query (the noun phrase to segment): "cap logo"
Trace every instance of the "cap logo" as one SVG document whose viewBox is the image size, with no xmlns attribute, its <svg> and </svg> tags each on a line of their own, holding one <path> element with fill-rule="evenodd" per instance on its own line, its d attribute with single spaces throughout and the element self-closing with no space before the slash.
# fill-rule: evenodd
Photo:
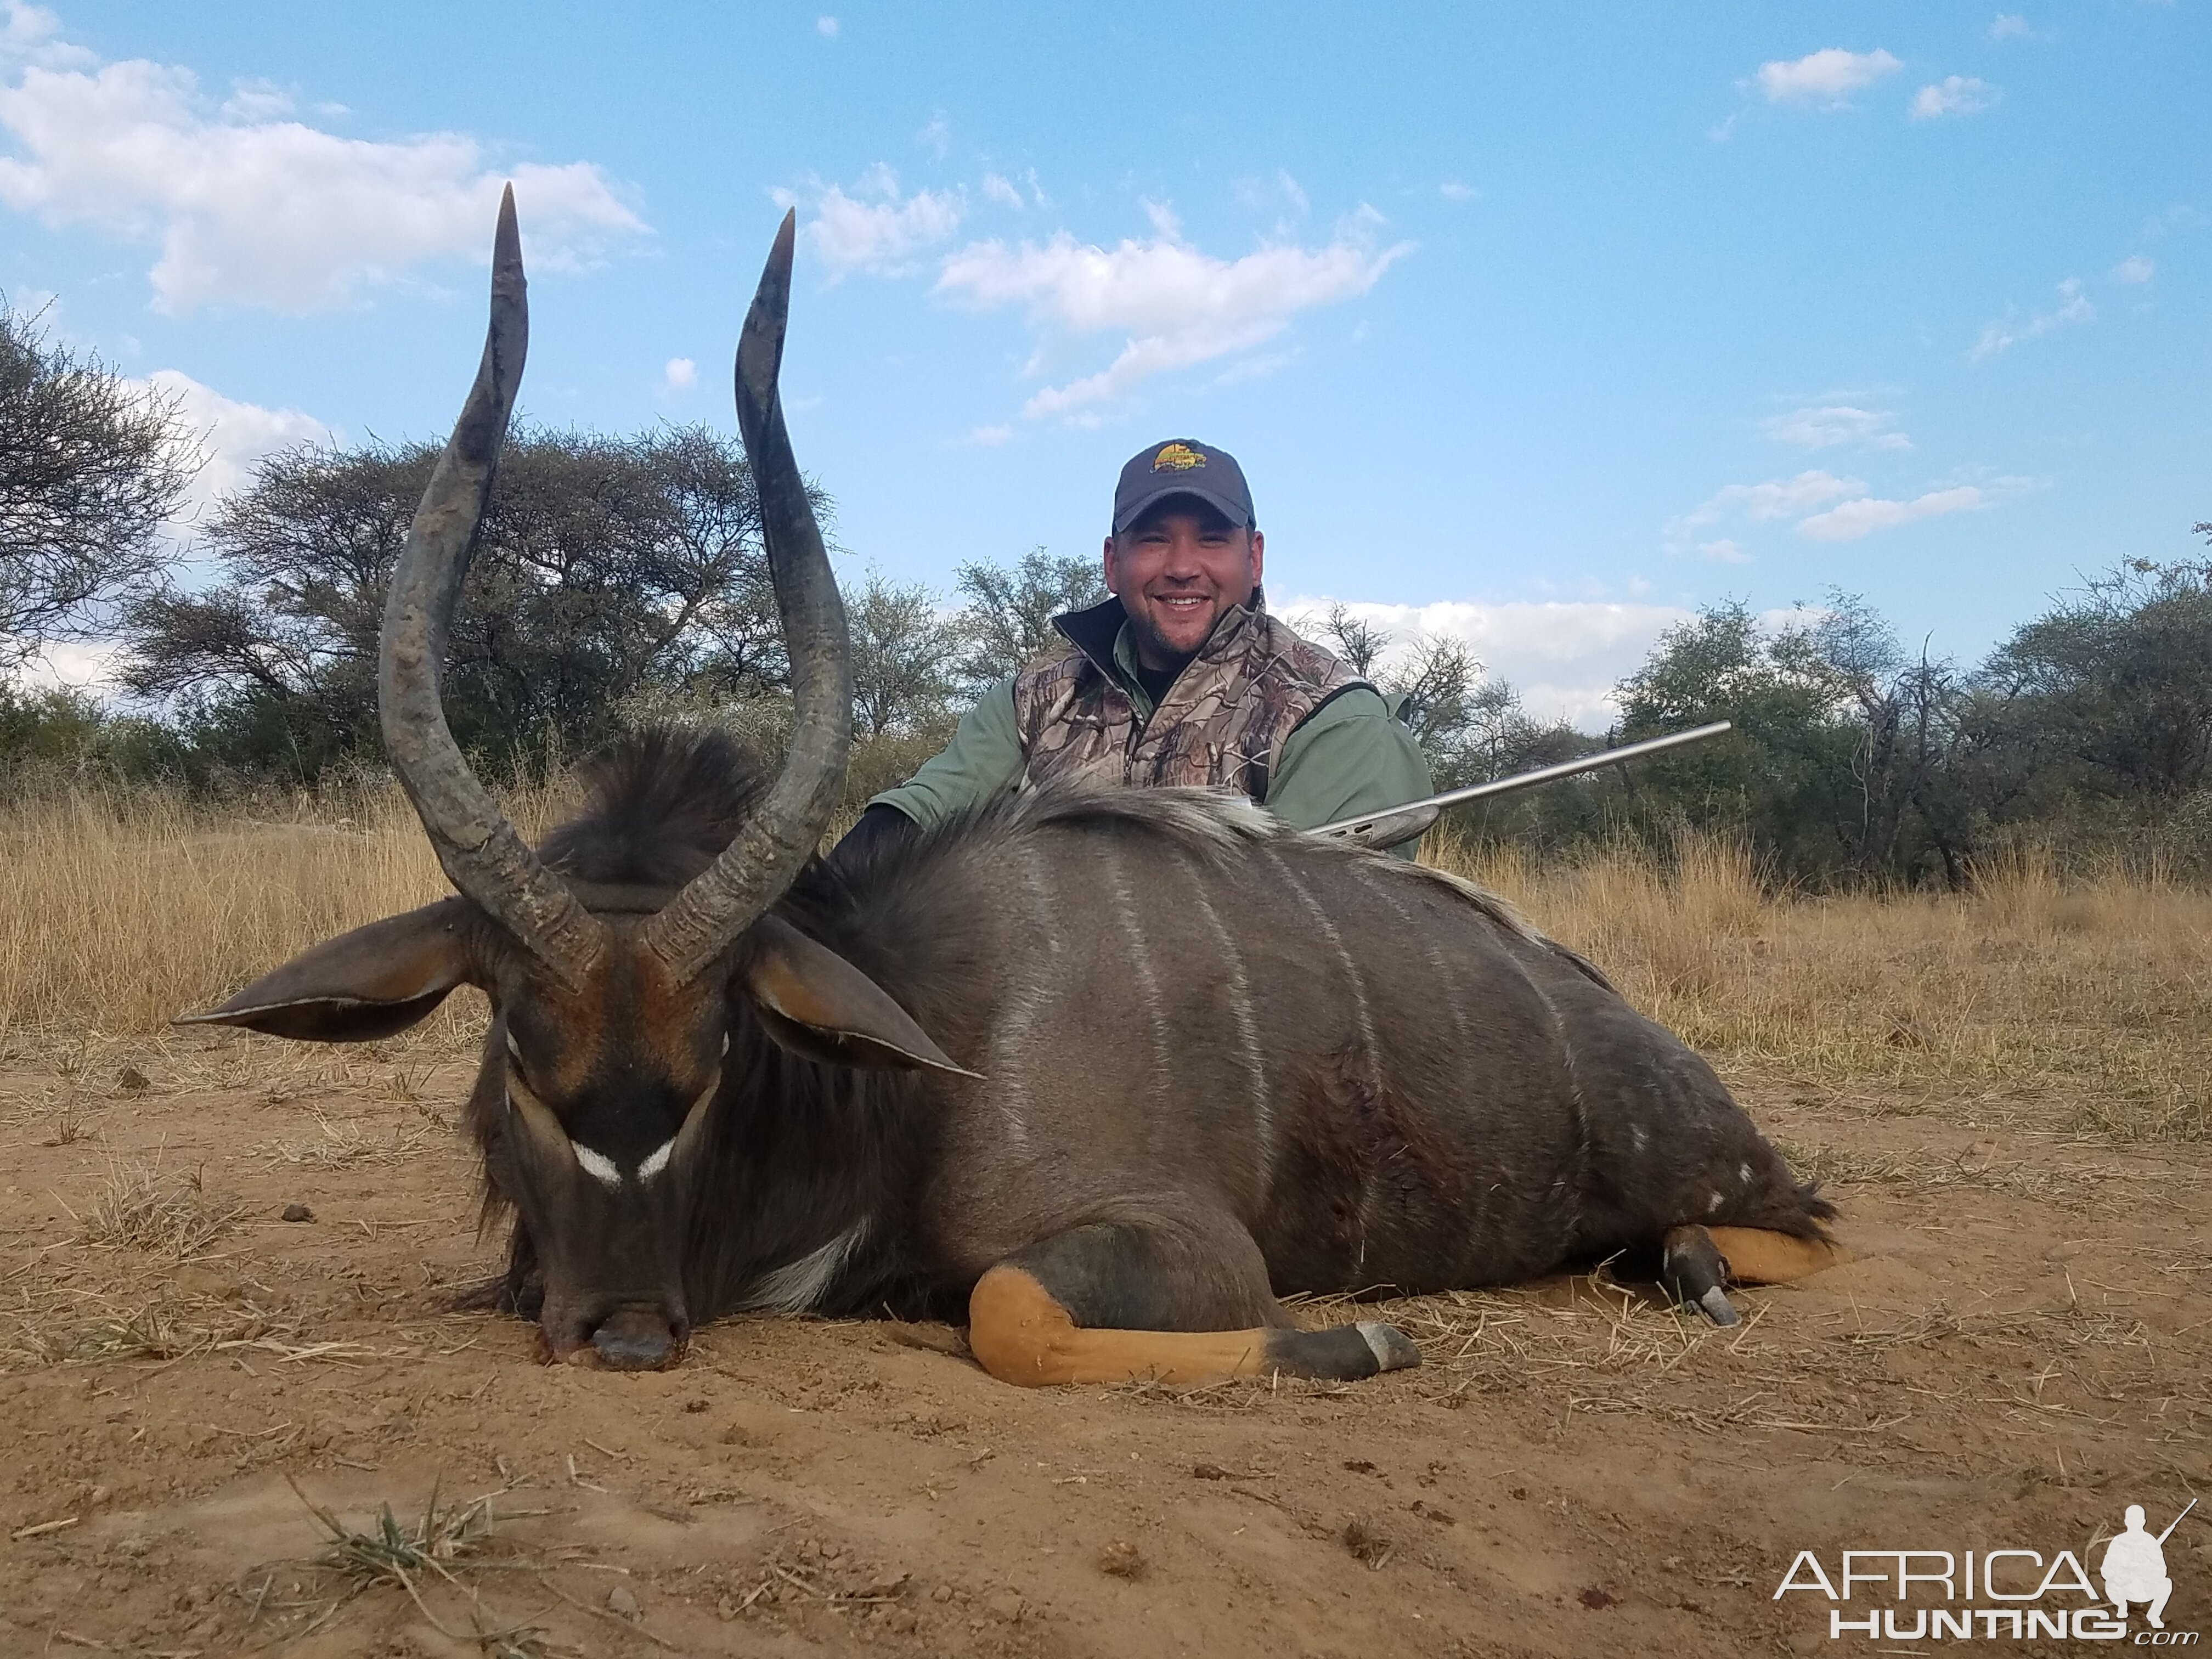
<svg viewBox="0 0 2212 1659">
<path fill-rule="evenodd" d="M 1181 471 L 1201 468 L 1206 465 L 1206 457 L 1186 444 L 1176 441 L 1163 447 L 1155 455 L 1151 467 L 1153 471 Z"/>
</svg>

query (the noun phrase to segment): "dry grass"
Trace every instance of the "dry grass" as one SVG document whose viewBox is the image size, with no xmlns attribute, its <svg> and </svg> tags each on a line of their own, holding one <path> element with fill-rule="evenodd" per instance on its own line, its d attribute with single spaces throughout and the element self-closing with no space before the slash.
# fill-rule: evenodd
<svg viewBox="0 0 2212 1659">
<path fill-rule="evenodd" d="M 1540 927 L 1598 962 L 1637 1005 L 1733 1072 L 1754 1071 L 1805 1089 L 1865 1097 L 1873 1110 L 1925 1111 L 2148 1141 L 2212 1139 L 2212 1031 L 2203 1014 L 2212 989 L 2212 895 L 2118 867 L 2079 881 L 2063 880 L 2048 862 L 2024 855 L 1988 869 L 1970 894 L 1773 897 L 1747 854 L 1721 842 L 1689 841 L 1667 867 L 1646 857 L 1610 850 L 1541 868 L 1510 849 L 1476 856 L 1447 845 L 1436 859 L 1505 895 Z"/>
<path fill-rule="evenodd" d="M 114 1258 L 90 1266 L 73 1251 L 49 1248 L 34 1254 L 0 1280 L 0 1374 L 21 1367 L 138 1359 L 164 1361 L 218 1350 L 248 1350 L 273 1354 L 281 1361 L 313 1351 L 301 1335 L 298 1319 L 264 1306 L 258 1289 L 232 1283 L 215 1273 L 144 1259 Z"/>
<path fill-rule="evenodd" d="M 111 1158 L 108 1171 L 86 1212 L 78 1218 L 82 1242 L 95 1248 L 130 1249 L 183 1261 L 198 1255 L 244 1213 L 238 1201 L 210 1195 L 200 1171 L 163 1175 L 158 1158 L 151 1162 Z"/>
<path fill-rule="evenodd" d="M 1750 1071 L 1826 1094 L 1860 1094 L 1889 1111 L 1931 1109 L 2134 1139 L 2196 1140 L 2212 1137 L 2212 1037 L 2201 1014 L 2212 988 L 2212 896 L 2142 872 L 2063 880 L 2049 863 L 2023 854 L 1987 871 L 1972 894 L 1839 897 L 1772 895 L 1741 848 L 1691 839 L 1665 862 L 1614 848 L 1543 866 L 1509 849 L 1475 855 L 1448 844 L 1431 855 L 1505 894 L 1543 928 L 1592 957 L 1644 1008 L 1736 1073 Z M 113 1097 L 125 1059 L 114 1037 L 151 1036 L 179 1012 L 208 1006 L 313 942 L 448 890 L 403 796 L 390 785 L 298 801 L 288 822 L 223 817 L 167 794 L 70 793 L 0 815 L 0 1060 L 33 1053 L 94 1097 Z M 481 1003 L 465 995 L 395 1048 L 426 1054 L 454 1053 L 481 1029 Z M 517 826 L 534 834 L 568 805 L 563 785 L 509 800 Z M 46 1101 L 59 1134 L 87 1121 Z"/>
<path fill-rule="evenodd" d="M 283 1645 L 297 1640 L 325 1623 L 348 1601 L 380 1583 L 397 1587 L 447 1643 L 507 1659 L 537 1659 L 549 1650 L 541 1614 L 514 1619 L 495 1607 L 461 1574 L 497 1567 L 542 1572 L 545 1567 L 507 1551 L 504 1559 L 486 1559 L 496 1522 L 491 1492 L 460 1506 L 441 1509 L 434 1487 L 422 1517 L 412 1526 L 402 1525 L 386 1502 L 365 1529 L 348 1526 L 331 1509 L 314 1502 L 288 1474 L 286 1481 L 325 1533 L 328 1543 L 308 1567 L 340 1578 L 345 1587 L 332 1599 L 270 1598 L 280 1571 L 265 1568 L 252 1601 L 252 1626 L 268 1614 Z M 467 1627 L 457 1630 L 434 1612 L 425 1593 L 442 1591 L 451 1616 L 462 1619 Z M 549 1583 L 561 1601 L 571 1600 Z"/>
<path fill-rule="evenodd" d="M 1632 1413 L 1669 1419 L 1706 1432 L 1736 1427 L 1790 1428 L 1852 1437 L 1896 1425 L 1932 1398 L 2014 1420 L 2081 1413 L 2087 1405 L 2129 1401 L 2129 1414 L 2149 1420 L 2175 1410 L 2185 1426 L 2205 1421 L 2212 1403 L 2193 1387 L 2177 1392 L 2170 1369 L 2177 1357 L 2187 1366 L 2187 1347 L 2171 1337 L 2160 1343 L 2131 1310 L 2088 1307 L 2076 1299 L 1980 1299 L 1963 1309 L 1938 1300 L 1901 1325 L 1871 1322 L 1862 1314 L 1808 1316 L 1800 1310 L 1767 1327 L 1763 1296 L 1741 1292 L 1746 1323 L 1727 1331 L 1601 1279 L 1531 1290 L 1451 1292 L 1391 1303 L 1389 1314 L 1422 1345 L 1425 1361 L 1414 1385 L 1440 1405 L 1456 1406 L 1473 1395 L 1513 1398 L 1534 1387 L 1558 1414 Z M 1913 1389 L 1889 1363 L 1893 1351 L 1947 1346 L 1955 1353 L 1961 1341 L 1976 1354 L 1985 1379 L 1954 1376 L 1941 1390 Z M 2005 1379 L 1996 1395 L 1977 1392 L 1999 1376 Z"/>
<path fill-rule="evenodd" d="M 337 1170 L 370 1164 L 401 1162 L 415 1155 L 429 1144 L 434 1126 L 428 1115 L 412 1123 L 403 1121 L 394 1124 L 388 1133 L 380 1133 L 374 1127 L 357 1121 L 336 1121 L 319 1110 L 314 1114 L 319 1133 L 311 1138 L 279 1139 L 267 1152 L 269 1162 Z"/>
<path fill-rule="evenodd" d="M 0 1048 L 66 1032 L 153 1032 L 179 1014 L 207 1007 L 307 945 L 349 927 L 446 896 L 448 885 L 399 790 L 392 785 L 297 802 L 291 821 L 222 815 L 166 792 L 69 793 L 14 806 L 0 817 Z M 567 805 L 558 789 L 511 797 L 507 810 L 525 835 L 535 835 Z M 463 998 L 428 1026 L 449 1045 L 477 1018 L 475 1005 Z"/>
<path fill-rule="evenodd" d="M 1939 1297 L 1899 1323 L 1858 1310 L 1813 1313 L 1798 1304 L 1770 1322 L 1767 1313 L 1790 1291 L 1738 1291 L 1743 1324 L 1725 1329 L 1667 1304 L 1652 1285 L 1620 1284 L 1602 1272 L 1530 1286 L 1443 1292 L 1376 1304 L 1341 1296 L 1290 1298 L 1309 1328 L 1381 1316 L 1402 1328 L 1421 1347 L 1424 1363 L 1401 1385 L 1443 1407 L 1532 1401 L 1552 1419 L 1633 1414 L 1708 1434 L 1738 1429 L 1794 1429 L 1852 1442 L 1905 1425 L 1930 1402 L 2008 1424 L 2104 1425 L 2124 1420 L 2196 1441 L 2212 1415 L 2187 1330 L 2154 1334 L 2133 1306 L 2091 1305 L 2069 1287 L 2063 1296 L 2020 1289 L 1974 1295 L 1958 1306 Z M 1179 1407 L 1224 1413 L 1263 1409 L 1277 1398 L 1357 1397 L 1357 1387 L 1275 1381 L 1157 1392 Z M 1940 1350 L 1972 1365 L 1920 1387 L 1892 1358 L 1899 1350 Z"/>
</svg>

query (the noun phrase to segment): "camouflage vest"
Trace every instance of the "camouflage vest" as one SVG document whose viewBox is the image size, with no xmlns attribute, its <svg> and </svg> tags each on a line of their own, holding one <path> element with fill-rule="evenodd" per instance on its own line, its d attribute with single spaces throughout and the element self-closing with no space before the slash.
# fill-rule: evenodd
<svg viewBox="0 0 2212 1659">
<path fill-rule="evenodd" d="M 1264 803 L 1274 761 L 1285 738 L 1324 703 L 1344 690 L 1367 684 L 1323 649 L 1302 639 L 1267 613 L 1256 592 L 1250 605 L 1226 611 L 1195 657 L 1183 668 L 1149 718 L 1140 721 L 1131 697 L 1112 671 L 1113 647 L 1124 617 L 1118 599 L 1054 619 L 1064 641 L 1025 667 L 1013 681 L 1013 702 L 1028 784 L 1074 781 L 1091 787 L 1228 786 Z"/>
</svg>

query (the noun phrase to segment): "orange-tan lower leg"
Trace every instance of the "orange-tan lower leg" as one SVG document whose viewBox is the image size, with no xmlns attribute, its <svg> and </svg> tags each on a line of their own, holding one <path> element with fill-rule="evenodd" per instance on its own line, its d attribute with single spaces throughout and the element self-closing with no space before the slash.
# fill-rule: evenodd
<svg viewBox="0 0 2212 1659">
<path fill-rule="evenodd" d="M 1749 1285 L 1788 1283 L 1851 1260 L 1850 1253 L 1841 1245 L 1796 1237 L 1771 1230 L 1714 1225 L 1707 1230 L 1727 1264 L 1731 1282 Z"/>
<path fill-rule="evenodd" d="M 1002 1265 L 988 1269 L 971 1292 L 969 1346 L 976 1358 L 995 1378 L 1025 1386 L 1153 1380 L 1186 1387 L 1262 1374 L 1269 1333 L 1267 1328 L 1198 1333 L 1083 1328 L 1033 1275 L 1020 1268 Z"/>
</svg>

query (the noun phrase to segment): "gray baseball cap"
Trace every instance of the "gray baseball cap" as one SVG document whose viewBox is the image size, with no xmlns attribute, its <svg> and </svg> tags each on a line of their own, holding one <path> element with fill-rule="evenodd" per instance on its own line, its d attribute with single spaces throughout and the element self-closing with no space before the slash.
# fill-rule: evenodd
<svg viewBox="0 0 2212 1659">
<path fill-rule="evenodd" d="M 1193 440 L 1180 439 L 1150 446 L 1131 459 L 1121 470 L 1114 500 L 1113 532 L 1124 533 L 1158 502 L 1175 495 L 1193 495 L 1221 513 L 1235 526 L 1252 526 L 1255 515 L 1249 487 L 1238 462 L 1225 451 Z"/>
</svg>

